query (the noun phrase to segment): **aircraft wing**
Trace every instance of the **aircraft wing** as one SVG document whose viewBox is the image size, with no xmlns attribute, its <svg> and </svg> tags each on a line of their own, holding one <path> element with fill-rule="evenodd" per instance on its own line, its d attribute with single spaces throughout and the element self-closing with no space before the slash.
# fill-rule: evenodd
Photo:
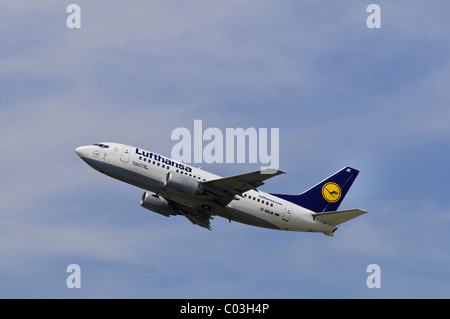
<svg viewBox="0 0 450 319">
<path fill-rule="evenodd" d="M 210 221 L 210 220 L 215 218 L 211 215 L 211 214 L 202 209 L 198 209 L 189 207 L 181 204 L 172 202 L 172 206 L 176 207 L 180 214 L 184 215 L 192 224 L 201 226 L 210 230 L 211 230 Z"/>
<path fill-rule="evenodd" d="M 205 213 L 204 213 L 200 211 L 193 214 L 183 211 L 183 215 L 193 224 L 195 224 L 208 229 L 211 230 L 210 221 L 214 217 L 209 214 Z"/>
<path fill-rule="evenodd" d="M 273 169 L 266 169 L 261 171 L 257 171 L 249 173 L 203 182 L 202 185 L 207 192 L 207 200 L 212 201 L 222 206 L 226 206 L 231 200 L 236 199 L 236 196 L 242 196 L 243 193 L 251 189 L 255 189 L 265 183 L 263 181 L 270 178 L 285 173 L 281 171 Z M 213 219 L 214 211 L 211 206 L 207 204 L 201 205 L 195 208 L 184 205 L 178 202 L 171 201 L 171 204 L 177 209 L 178 213 L 183 215 L 193 224 L 209 229 L 211 229 L 210 220 Z"/>
<path fill-rule="evenodd" d="M 218 198 L 214 200 L 221 205 L 225 206 L 232 200 L 238 198 L 235 196 L 241 196 L 245 192 L 252 189 L 256 190 L 260 186 L 264 184 L 263 181 L 272 177 L 285 173 L 282 171 L 269 168 L 264 170 L 228 177 L 207 181 L 202 183 L 203 187 Z"/>
</svg>

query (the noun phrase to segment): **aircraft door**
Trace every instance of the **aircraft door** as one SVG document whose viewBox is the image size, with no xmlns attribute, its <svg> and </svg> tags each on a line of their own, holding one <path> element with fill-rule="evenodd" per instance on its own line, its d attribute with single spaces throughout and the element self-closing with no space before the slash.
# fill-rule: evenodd
<svg viewBox="0 0 450 319">
<path fill-rule="evenodd" d="M 285 209 L 284 215 L 283 215 L 282 219 L 287 222 L 290 220 L 292 209 L 292 205 L 291 203 L 287 203 Z"/>
<path fill-rule="evenodd" d="M 128 163 L 129 161 L 130 155 L 130 151 L 131 151 L 129 146 L 125 146 L 124 145 L 123 150 L 121 157 L 121 161 L 126 162 Z"/>
</svg>

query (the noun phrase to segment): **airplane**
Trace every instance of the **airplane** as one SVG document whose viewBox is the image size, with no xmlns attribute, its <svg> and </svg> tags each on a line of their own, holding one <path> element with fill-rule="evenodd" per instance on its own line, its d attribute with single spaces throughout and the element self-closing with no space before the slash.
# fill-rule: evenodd
<svg viewBox="0 0 450 319">
<path fill-rule="evenodd" d="M 244 174 L 227 177 L 222 177 L 161 155 L 137 147 L 116 143 L 107 142 L 77 147 L 75 151 L 80 158 L 97 171 L 145 190 L 141 198 L 140 206 L 164 216 L 184 215 L 191 223 L 211 230 L 210 220 L 217 216 L 249 225 L 272 229 L 303 232 L 320 232 L 332 237 L 339 225 L 368 212 L 361 209 L 356 209 L 337 211 L 338 208 L 360 171 L 350 167 L 345 167 L 306 191 L 298 195 L 267 193 L 257 189 L 268 179 L 285 173 L 279 170 L 269 168 Z"/>
</svg>

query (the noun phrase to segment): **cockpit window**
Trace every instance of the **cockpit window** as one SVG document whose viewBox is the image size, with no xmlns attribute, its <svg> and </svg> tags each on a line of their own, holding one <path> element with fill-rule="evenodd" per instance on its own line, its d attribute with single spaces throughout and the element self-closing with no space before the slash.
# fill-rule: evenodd
<svg viewBox="0 0 450 319">
<path fill-rule="evenodd" d="M 109 148 L 109 145 L 103 144 L 99 144 L 97 143 L 92 145 L 97 146 L 101 148 Z"/>
</svg>

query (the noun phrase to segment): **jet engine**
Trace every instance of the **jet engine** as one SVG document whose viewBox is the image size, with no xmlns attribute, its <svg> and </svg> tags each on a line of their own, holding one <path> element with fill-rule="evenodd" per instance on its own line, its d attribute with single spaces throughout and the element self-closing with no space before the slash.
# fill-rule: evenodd
<svg viewBox="0 0 450 319">
<path fill-rule="evenodd" d="M 168 217 L 171 215 L 177 215 L 176 211 L 166 199 L 161 196 L 151 192 L 145 192 L 142 196 L 140 203 L 141 206 L 147 209 L 160 214 Z"/>
<path fill-rule="evenodd" d="M 173 172 L 169 172 L 166 177 L 164 185 L 165 187 L 176 191 L 180 191 L 187 194 L 192 195 L 198 195 L 202 193 L 203 189 L 202 185 L 195 180 L 187 176 L 180 174 L 174 174 Z"/>
</svg>

